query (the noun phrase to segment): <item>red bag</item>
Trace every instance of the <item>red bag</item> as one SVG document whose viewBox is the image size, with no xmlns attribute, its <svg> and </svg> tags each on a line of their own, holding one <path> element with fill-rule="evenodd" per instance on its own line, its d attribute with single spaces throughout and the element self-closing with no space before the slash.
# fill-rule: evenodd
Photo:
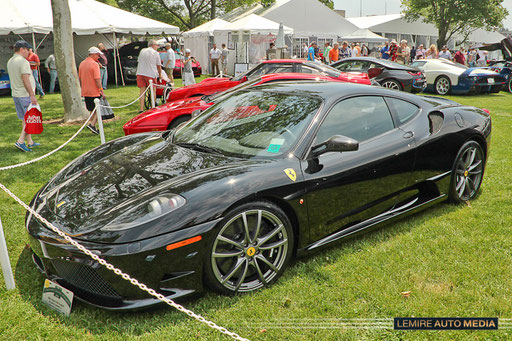
<svg viewBox="0 0 512 341">
<path fill-rule="evenodd" d="M 24 117 L 25 123 L 25 132 L 28 134 L 40 134 L 43 132 L 42 115 L 41 110 L 39 105 L 30 104 Z"/>
</svg>

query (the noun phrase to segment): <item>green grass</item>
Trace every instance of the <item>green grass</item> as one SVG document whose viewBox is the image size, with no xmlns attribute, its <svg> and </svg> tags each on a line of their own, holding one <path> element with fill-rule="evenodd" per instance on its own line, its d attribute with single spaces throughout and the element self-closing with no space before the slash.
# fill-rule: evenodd
<svg viewBox="0 0 512 341">
<path fill-rule="evenodd" d="M 469 331 L 403 332 L 373 329 L 278 328 L 273 326 L 292 320 L 315 323 L 338 318 L 390 318 L 398 316 L 491 317 L 512 318 L 512 248 L 512 214 L 510 209 L 512 200 L 512 138 L 510 133 L 512 124 L 512 94 L 503 93 L 484 96 L 449 97 L 460 103 L 488 108 L 493 118 L 493 142 L 481 194 L 469 207 L 442 204 L 371 233 L 339 244 L 314 256 L 296 261 L 273 287 L 248 295 L 225 297 L 209 292 L 197 298 L 185 302 L 186 307 L 245 337 L 261 340 L 358 340 L 365 339 L 388 340 L 442 340 L 504 340 L 512 338 L 512 330 L 486 331 Z M 70 318 L 61 316 L 41 303 L 43 279 L 31 262 L 24 225 L 24 210 L 3 192 L 0 196 L 0 211 L 17 286 L 16 290 L 6 292 L 4 281 L 0 278 L 0 334 L 4 340 L 49 340 L 72 339 L 97 340 L 185 340 L 198 339 L 227 340 L 224 336 L 170 308 L 124 314 L 107 312 L 75 302 Z M 0 181 L 26 202 L 30 201 L 36 191 L 60 169 L 77 156 L 99 144 L 99 137 L 84 131 L 68 146 L 57 154 L 38 163 L 0 173 Z M 59 146 L 77 130 L 78 126 L 46 125 L 44 133 L 34 139 L 43 144 L 31 153 L 21 153 L 12 146 L 19 134 L 20 124 L 15 115 L 12 99 L 3 96 L 0 100 L 0 166 L 22 162 L 39 156 Z M 105 123 L 107 140 L 122 135 L 122 125 L 137 112 L 137 105 L 114 111 L 120 119 Z M 44 119 L 62 117 L 61 95 L 47 95 L 41 102 Z M 111 105 L 122 105 L 137 97 L 138 88 L 129 87 L 106 90 Z M 400 295 L 402 291 L 412 291 L 409 299 Z"/>
</svg>

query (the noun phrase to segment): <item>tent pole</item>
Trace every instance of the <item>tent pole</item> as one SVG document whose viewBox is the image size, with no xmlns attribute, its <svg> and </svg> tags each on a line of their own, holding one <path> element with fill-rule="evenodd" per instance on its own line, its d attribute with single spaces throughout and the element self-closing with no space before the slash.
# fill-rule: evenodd
<svg viewBox="0 0 512 341">
<path fill-rule="evenodd" d="M 121 78 L 122 85 L 125 86 L 124 75 L 123 73 L 121 61 L 120 57 L 119 50 L 117 43 L 117 39 L 116 38 L 115 44 L 117 51 L 117 61 L 119 65 L 120 74 Z M 115 33 L 114 34 L 115 36 Z"/>
<path fill-rule="evenodd" d="M 113 32 L 113 37 L 114 53 L 113 58 L 114 56 L 114 67 L 115 79 L 116 89 L 118 85 L 117 65 L 116 54 L 116 39 L 115 32 Z"/>
<path fill-rule="evenodd" d="M 35 36 L 33 31 L 32 34 L 32 46 L 34 50 L 33 52 L 37 54 L 37 47 L 35 41 Z"/>
</svg>

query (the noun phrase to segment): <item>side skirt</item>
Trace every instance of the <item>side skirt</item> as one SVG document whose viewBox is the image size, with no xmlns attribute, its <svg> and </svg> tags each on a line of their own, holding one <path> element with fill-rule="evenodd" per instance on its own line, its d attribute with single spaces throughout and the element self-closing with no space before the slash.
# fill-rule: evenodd
<svg viewBox="0 0 512 341">
<path fill-rule="evenodd" d="M 441 195 L 428 199 L 422 199 L 417 196 L 408 202 L 399 207 L 397 207 L 392 210 L 383 213 L 377 216 L 332 234 L 317 241 L 307 246 L 302 249 L 298 250 L 298 256 L 318 249 L 341 239 L 347 238 L 382 223 L 391 221 L 413 213 L 433 205 L 448 198 L 446 194 L 441 194 Z"/>
</svg>

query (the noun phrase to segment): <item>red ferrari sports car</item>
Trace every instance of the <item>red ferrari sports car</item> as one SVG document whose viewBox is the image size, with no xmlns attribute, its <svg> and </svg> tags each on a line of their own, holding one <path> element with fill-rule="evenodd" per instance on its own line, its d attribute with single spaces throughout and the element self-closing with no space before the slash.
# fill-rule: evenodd
<svg viewBox="0 0 512 341">
<path fill-rule="evenodd" d="M 368 76 L 363 73 L 345 73 L 326 65 L 309 62 L 298 59 L 276 59 L 272 60 L 264 61 L 250 70 L 243 74 L 232 78 L 221 77 L 215 78 L 208 78 L 199 83 L 176 89 L 170 92 L 167 98 L 168 102 L 195 96 L 209 95 L 226 90 L 246 81 L 251 81 L 264 74 L 277 73 L 302 73 L 328 77 L 354 83 L 371 84 Z"/>
<path fill-rule="evenodd" d="M 138 115 L 126 123 L 123 127 L 125 135 L 144 132 L 155 131 L 162 131 L 174 128 L 180 124 L 187 121 L 191 118 L 212 105 L 221 98 L 230 94 L 242 88 L 270 82 L 283 81 L 317 80 L 320 81 L 348 81 L 344 79 L 321 75 L 298 73 L 281 73 L 273 74 L 261 75 L 250 80 L 233 87 L 228 91 L 210 95 L 197 96 L 170 102 L 149 110 Z M 360 83 L 362 76 L 354 74 L 355 83 Z M 361 74 L 366 76 L 366 80 L 370 83 L 367 74 Z"/>
</svg>

